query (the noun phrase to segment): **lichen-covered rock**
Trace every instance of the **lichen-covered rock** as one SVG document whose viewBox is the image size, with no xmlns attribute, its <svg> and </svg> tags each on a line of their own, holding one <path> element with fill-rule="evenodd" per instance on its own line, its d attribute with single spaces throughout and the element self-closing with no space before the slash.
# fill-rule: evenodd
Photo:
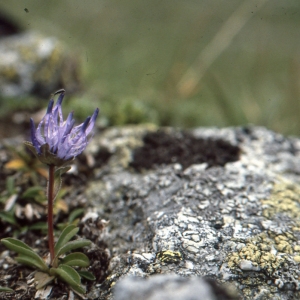
<svg viewBox="0 0 300 300">
<path fill-rule="evenodd" d="M 26 96 L 30 94 L 35 94 L 41 96 L 48 96 L 54 91 L 63 87 L 70 93 L 77 91 L 80 87 L 80 77 L 79 60 L 67 50 L 64 44 L 54 37 L 46 37 L 36 32 L 29 31 L 2 37 L 0 40 L 0 96 L 7 97 Z"/>
<path fill-rule="evenodd" d="M 180 276 L 198 277 L 205 276 L 214 280 L 228 289 L 228 284 L 234 286 L 242 299 L 300 299 L 300 240 L 300 139 L 288 138 L 260 127 L 217 129 L 211 128 L 207 129 L 201 128 L 189 132 L 171 129 L 159 129 L 139 126 L 133 127 L 108 129 L 101 135 L 94 138 L 90 148 L 95 157 L 103 162 L 96 170 L 96 179 L 89 184 L 86 194 L 100 217 L 110 221 L 107 234 L 104 238 L 110 249 L 112 258 L 109 265 L 110 275 L 100 288 L 103 299 L 112 299 L 112 287 L 116 285 L 116 299 L 121 299 L 122 290 L 129 280 L 131 287 L 136 283 L 127 276 L 150 277 L 156 274 L 166 274 L 175 273 Z M 135 289 L 141 286 L 141 282 L 137 280 Z M 199 295 L 196 299 L 204 299 Z"/>
</svg>

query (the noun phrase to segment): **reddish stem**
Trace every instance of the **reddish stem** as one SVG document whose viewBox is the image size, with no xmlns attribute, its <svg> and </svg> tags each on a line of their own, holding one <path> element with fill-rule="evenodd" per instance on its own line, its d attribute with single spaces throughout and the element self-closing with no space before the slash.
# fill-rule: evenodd
<svg viewBox="0 0 300 300">
<path fill-rule="evenodd" d="M 54 185 L 54 178 L 55 166 L 53 165 L 49 165 L 49 170 L 48 189 L 48 242 L 50 254 L 50 264 L 52 265 L 55 256 L 54 249 L 54 241 L 53 222 L 53 211 Z"/>
</svg>

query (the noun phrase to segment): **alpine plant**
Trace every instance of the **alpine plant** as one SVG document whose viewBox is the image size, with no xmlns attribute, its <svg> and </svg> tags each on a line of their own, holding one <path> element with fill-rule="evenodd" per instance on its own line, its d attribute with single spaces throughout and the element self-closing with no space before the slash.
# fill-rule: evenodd
<svg viewBox="0 0 300 300">
<path fill-rule="evenodd" d="M 46 113 L 36 128 L 33 119 L 30 119 L 31 133 L 31 142 L 25 142 L 26 146 L 34 153 L 41 162 L 48 165 L 49 169 L 49 174 L 47 191 L 48 205 L 48 240 L 51 264 L 55 258 L 53 224 L 53 203 L 61 185 L 61 175 L 70 169 L 69 165 L 74 158 L 83 152 L 91 139 L 96 120 L 99 112 L 98 107 L 94 112 L 92 116 L 87 118 L 82 124 L 74 127 L 75 121 L 73 118 L 73 112 L 69 113 L 68 118 L 64 121 L 61 107 L 65 92 L 63 89 L 56 92 L 54 95 L 59 94 L 58 99 L 55 105 L 53 99 L 50 100 Z"/>
</svg>

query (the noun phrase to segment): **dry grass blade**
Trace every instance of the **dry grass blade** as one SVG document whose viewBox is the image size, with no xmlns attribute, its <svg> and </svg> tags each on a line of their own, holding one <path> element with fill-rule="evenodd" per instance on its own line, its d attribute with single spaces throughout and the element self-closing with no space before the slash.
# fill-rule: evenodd
<svg viewBox="0 0 300 300">
<path fill-rule="evenodd" d="M 177 87 L 178 91 L 181 96 L 186 97 L 193 93 L 207 71 L 214 62 L 230 44 L 234 38 L 241 30 L 249 20 L 253 17 L 254 13 L 251 12 L 255 6 L 256 12 L 269 0 L 245 0 L 232 14 L 227 20 L 214 37 L 206 46 L 198 56 L 192 65 L 191 65 L 178 82 Z"/>
</svg>

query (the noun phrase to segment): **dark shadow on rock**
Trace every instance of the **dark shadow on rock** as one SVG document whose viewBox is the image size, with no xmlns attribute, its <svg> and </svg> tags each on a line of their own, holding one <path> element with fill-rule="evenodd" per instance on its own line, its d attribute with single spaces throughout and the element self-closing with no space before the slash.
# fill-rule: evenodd
<svg viewBox="0 0 300 300">
<path fill-rule="evenodd" d="M 186 131 L 178 131 L 175 133 L 170 134 L 163 130 L 158 130 L 160 131 L 147 133 L 143 139 L 144 145 L 134 151 L 133 160 L 130 165 L 132 167 L 139 172 L 143 169 L 151 169 L 158 165 L 178 163 L 185 169 L 193 164 L 207 163 L 208 167 L 217 166 L 223 166 L 228 162 L 238 161 L 240 151 L 239 147 L 233 145 L 221 139 L 205 139 L 197 138 L 188 132 Z"/>
</svg>

